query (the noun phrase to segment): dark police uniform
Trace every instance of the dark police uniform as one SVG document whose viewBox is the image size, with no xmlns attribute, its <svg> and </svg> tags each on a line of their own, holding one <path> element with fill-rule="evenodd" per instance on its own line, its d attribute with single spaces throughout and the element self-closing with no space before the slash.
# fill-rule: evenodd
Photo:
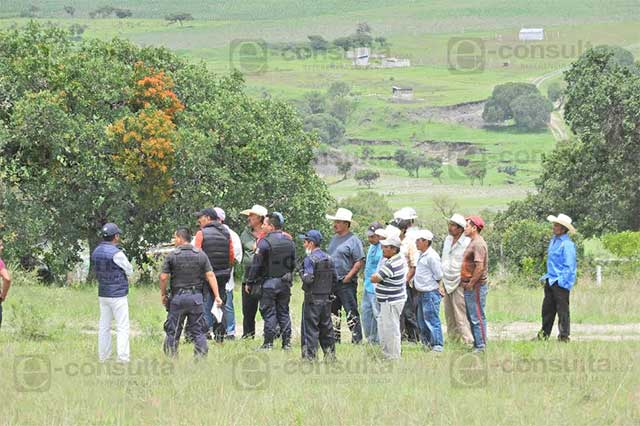
<svg viewBox="0 0 640 426">
<path fill-rule="evenodd" d="M 213 222 L 204 226 L 201 230 L 203 235 L 202 250 L 207 256 L 210 262 L 218 284 L 219 293 L 224 305 L 226 302 L 226 295 L 225 286 L 229 280 L 231 272 L 230 253 L 230 233 L 221 223 Z M 211 309 L 213 306 L 214 296 L 208 284 L 204 289 L 204 306 L 205 318 L 209 329 L 213 329 L 214 338 L 218 342 L 222 342 L 226 333 L 226 316 L 223 308 L 223 315 L 221 321 L 217 322 L 215 318 L 211 313 Z"/>
<path fill-rule="evenodd" d="M 166 336 L 164 344 L 164 350 L 167 355 L 176 355 L 181 332 L 180 319 L 187 317 L 186 333 L 193 338 L 195 346 L 194 351 L 196 355 L 206 355 L 208 348 L 205 334 L 207 327 L 204 316 L 203 301 L 203 285 L 209 285 L 204 282 L 206 273 L 213 271 L 207 255 L 190 244 L 179 246 L 167 256 L 163 265 L 162 272 L 170 275 L 171 296 L 169 302 L 167 319 L 164 325 Z"/>
<path fill-rule="evenodd" d="M 292 274 L 295 268 L 295 245 L 290 236 L 284 234 L 280 229 L 270 233 L 264 238 L 259 241 L 247 278 L 247 284 L 251 286 L 256 285 L 262 285 L 262 295 L 260 299 L 260 309 L 264 322 L 264 346 L 272 346 L 277 332 L 277 326 L 280 326 L 283 348 L 290 348 L 291 334 L 291 323 L 289 309 L 289 305 L 291 293 Z"/>
<path fill-rule="evenodd" d="M 338 279 L 334 264 L 329 255 L 317 247 L 311 254 L 304 259 L 303 268 L 301 272 L 304 294 L 304 300 L 302 310 L 301 341 L 303 358 L 315 360 L 319 341 L 326 358 L 335 356 L 335 349 L 334 332 L 331 317 L 331 304 L 330 295 L 333 287 L 338 284 Z"/>
</svg>

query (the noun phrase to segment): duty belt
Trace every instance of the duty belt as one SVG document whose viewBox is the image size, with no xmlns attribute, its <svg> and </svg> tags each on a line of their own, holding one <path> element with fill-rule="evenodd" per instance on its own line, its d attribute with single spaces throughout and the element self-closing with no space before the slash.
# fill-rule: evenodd
<svg viewBox="0 0 640 426">
<path fill-rule="evenodd" d="M 177 295 L 184 294 L 197 294 L 202 293 L 202 287 L 194 286 L 190 286 L 192 287 L 181 287 L 175 290 L 175 294 Z"/>
</svg>

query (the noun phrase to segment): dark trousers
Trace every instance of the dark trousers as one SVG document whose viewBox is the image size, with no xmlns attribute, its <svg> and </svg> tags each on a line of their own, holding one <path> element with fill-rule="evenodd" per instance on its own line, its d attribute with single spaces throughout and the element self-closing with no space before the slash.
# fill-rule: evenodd
<svg viewBox="0 0 640 426">
<path fill-rule="evenodd" d="M 2 324 L 2 302 L 0 302 L 0 328 Z"/>
<path fill-rule="evenodd" d="M 417 290 L 407 284 L 406 288 L 407 298 L 400 317 L 400 326 L 402 339 L 417 343 L 419 340 L 420 332 L 417 317 L 418 302 L 419 296 Z"/>
<path fill-rule="evenodd" d="M 335 298 L 332 303 L 331 311 L 338 319 L 335 332 L 336 336 L 336 341 L 340 343 L 340 326 L 341 310 L 344 309 L 347 315 L 347 323 L 352 335 L 352 343 L 359 343 L 362 339 L 362 331 L 357 300 L 357 282 L 352 282 L 344 284 L 340 281 L 333 291 Z"/>
<path fill-rule="evenodd" d="M 167 319 L 164 325 L 166 336 L 164 343 L 164 351 L 167 355 L 174 356 L 177 354 L 178 346 L 182 329 L 181 320 L 186 317 L 186 332 L 193 340 L 195 345 L 194 352 L 196 356 L 201 356 L 206 355 L 208 351 L 208 347 L 205 335 L 207 328 L 206 322 L 204 317 L 203 302 L 203 295 L 199 292 L 194 294 L 190 293 L 184 293 L 173 295 L 170 300 Z"/>
<path fill-rule="evenodd" d="M 253 338 L 255 334 L 256 315 L 258 311 L 259 305 L 259 299 L 256 298 L 246 293 L 243 284 L 242 293 L 242 301 L 243 323 L 243 338 Z"/>
<path fill-rule="evenodd" d="M 265 281 L 262 291 L 262 296 L 260 300 L 260 311 L 264 321 L 264 344 L 272 344 L 277 335 L 277 328 L 280 327 L 283 346 L 290 344 L 292 332 L 289 305 L 291 294 L 290 284 L 278 278 L 273 278 Z"/>
<path fill-rule="evenodd" d="M 570 334 L 570 311 L 569 307 L 570 295 L 570 291 L 560 287 L 557 283 L 551 286 L 547 280 L 544 287 L 544 297 L 542 305 L 542 337 L 548 338 L 550 336 L 556 316 L 557 315 L 558 319 L 559 339 L 568 338 Z"/>
<path fill-rule="evenodd" d="M 333 327 L 331 319 L 331 303 L 327 297 L 321 298 L 305 295 L 305 300 L 302 307 L 301 336 L 302 357 L 311 360 L 316 359 L 318 344 L 319 343 L 326 358 L 331 358 L 335 357 L 335 348 Z"/>
<path fill-rule="evenodd" d="M 224 305 L 226 302 L 226 295 L 225 286 L 230 278 L 226 277 L 221 277 L 217 278 L 219 293 L 219 295 L 223 302 L 222 311 L 223 309 L 223 315 L 220 322 L 217 321 L 211 312 L 211 310 L 215 302 L 214 296 L 209 285 L 205 283 L 205 287 L 203 291 L 204 299 L 204 313 L 208 328 L 213 330 L 214 337 L 217 342 L 222 342 L 226 333 L 226 316 L 224 312 Z"/>
</svg>

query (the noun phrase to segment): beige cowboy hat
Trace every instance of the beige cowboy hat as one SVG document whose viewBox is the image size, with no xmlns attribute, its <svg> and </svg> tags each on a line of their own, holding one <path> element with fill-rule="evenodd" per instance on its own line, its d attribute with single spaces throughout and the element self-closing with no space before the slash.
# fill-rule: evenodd
<svg viewBox="0 0 640 426">
<path fill-rule="evenodd" d="M 258 216 L 267 216 L 268 212 L 267 208 L 264 207 L 260 205 L 257 204 L 252 206 L 252 208 L 241 211 L 240 214 L 248 216 L 252 214 L 254 214 Z"/>
<path fill-rule="evenodd" d="M 553 223 L 557 223 L 567 228 L 571 233 L 575 233 L 576 231 L 575 227 L 572 224 L 572 219 L 568 216 L 564 214 L 559 214 L 558 216 L 550 215 L 547 218 L 548 221 Z"/>
<path fill-rule="evenodd" d="M 357 223 L 353 220 L 353 215 L 351 211 L 347 209 L 343 208 L 338 208 L 335 215 L 326 215 L 326 219 L 333 221 L 342 221 L 349 222 L 355 224 Z"/>
</svg>

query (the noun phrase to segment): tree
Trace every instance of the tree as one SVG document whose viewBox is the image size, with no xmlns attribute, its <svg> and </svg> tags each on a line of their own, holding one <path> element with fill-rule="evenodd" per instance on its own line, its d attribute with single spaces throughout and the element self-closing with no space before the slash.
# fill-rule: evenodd
<svg viewBox="0 0 640 426">
<path fill-rule="evenodd" d="M 315 114 L 324 113 L 326 109 L 326 100 L 323 94 L 317 91 L 313 91 L 304 95 L 304 98 L 307 103 L 309 110 L 311 114 Z"/>
<path fill-rule="evenodd" d="M 329 46 L 329 42 L 321 36 L 319 35 L 309 35 L 308 37 L 311 47 L 312 50 L 317 51 L 325 51 L 327 50 Z"/>
<path fill-rule="evenodd" d="M 498 167 L 497 170 L 500 173 L 504 173 L 510 176 L 515 176 L 519 170 L 517 166 L 510 165 L 508 166 Z"/>
<path fill-rule="evenodd" d="M 561 83 L 556 81 L 556 82 L 551 83 L 547 89 L 547 96 L 550 101 L 554 103 L 559 101 L 563 98 L 564 90 L 561 84 Z"/>
<path fill-rule="evenodd" d="M 226 207 L 230 226 L 238 226 L 237 213 L 258 200 L 270 209 L 284 212 L 289 232 L 297 234 L 323 221 L 323 216 L 331 202 L 326 186 L 312 170 L 313 151 L 318 141 L 303 129 L 303 123 L 288 104 L 270 99 L 254 99 L 245 94 L 243 78 L 238 72 L 219 79 L 203 65 L 189 65 L 164 48 L 140 48 L 125 40 L 84 40 L 73 44 L 70 33 L 61 28 L 41 26 L 32 22 L 24 27 L 0 32 L 0 118 L 0 209 L 4 236 L 11 241 L 10 261 L 36 257 L 43 259 L 59 277 L 79 259 L 80 248 L 97 244 L 99 228 L 107 221 L 117 222 L 125 234 L 124 248 L 138 265 L 145 265 L 147 248 L 169 240 L 177 223 L 193 223 L 193 208 L 215 204 Z M 60 66 L 51 66 L 52 56 Z"/>
<path fill-rule="evenodd" d="M 443 172 L 443 162 L 441 158 L 437 158 L 433 157 L 435 158 L 429 158 L 426 165 L 430 170 L 431 168 L 431 174 L 435 179 L 436 177 L 441 184 L 442 181 L 441 176 Z"/>
<path fill-rule="evenodd" d="M 363 235 L 370 224 L 375 221 L 379 221 L 383 223 L 386 219 L 391 219 L 393 215 L 393 211 L 388 204 L 388 200 L 385 196 L 375 192 L 369 191 L 362 191 L 353 196 L 341 200 L 340 206 L 349 209 L 352 213 L 357 223 L 352 225 L 351 231 L 356 235 Z"/>
<path fill-rule="evenodd" d="M 388 47 L 389 44 L 387 39 L 385 37 L 379 36 L 374 39 L 374 40 L 381 48 Z"/>
<path fill-rule="evenodd" d="M 517 220 L 545 217 L 552 211 L 561 211 L 574 218 L 578 229 L 587 237 L 604 233 L 640 229 L 640 175 L 636 166 L 640 163 L 640 136 L 635 129 L 640 128 L 640 74 L 636 65 L 630 64 L 628 60 L 620 64 L 619 57 L 629 57 L 616 48 L 609 48 L 600 46 L 584 53 L 565 74 L 566 92 L 565 119 L 577 138 L 569 143 L 559 144 L 553 152 L 544 158 L 542 175 L 536 182 L 536 193 L 519 202 L 513 202 L 499 220 L 508 223 Z"/>
<path fill-rule="evenodd" d="M 347 180 L 348 178 L 348 173 L 351 171 L 353 164 L 351 161 L 345 160 L 338 160 L 336 163 L 337 169 L 339 174 L 343 175 L 343 180 Z"/>
<path fill-rule="evenodd" d="M 327 90 L 327 95 L 332 98 L 341 97 L 345 97 L 349 95 L 351 90 L 350 84 L 344 81 L 336 81 L 331 84 Z"/>
<path fill-rule="evenodd" d="M 304 118 L 304 129 L 309 132 L 316 131 L 321 142 L 332 145 L 336 145 L 342 142 L 345 132 L 345 125 L 329 114 L 325 113 L 318 114 L 313 114 Z"/>
<path fill-rule="evenodd" d="M 354 47 L 352 38 L 350 37 L 337 37 L 333 42 L 333 44 L 337 47 L 342 48 L 344 52 L 346 52 L 350 50 Z"/>
<path fill-rule="evenodd" d="M 470 178 L 472 186 L 475 180 L 479 180 L 481 185 L 485 184 L 484 183 L 484 179 L 487 173 L 487 168 L 486 163 L 482 162 L 473 162 L 469 166 L 465 168 L 465 174 Z"/>
<path fill-rule="evenodd" d="M 409 176 L 414 176 L 419 179 L 419 169 L 427 165 L 428 163 L 426 157 L 420 153 L 416 153 L 402 149 L 398 149 L 394 155 L 394 159 L 399 167 L 405 170 L 409 173 Z"/>
<path fill-rule="evenodd" d="M 539 91 L 535 85 L 528 83 L 505 83 L 495 87 L 491 96 L 487 101 L 483 113 L 483 121 L 493 123 L 513 119 L 514 115 L 512 109 L 512 102 L 521 96 L 532 94 L 539 94 Z"/>
<path fill-rule="evenodd" d="M 72 17 L 74 17 L 75 13 L 75 7 L 71 6 L 65 6 L 64 9 L 65 12 Z"/>
<path fill-rule="evenodd" d="M 331 101 L 329 106 L 328 113 L 336 119 L 340 121 L 341 123 L 346 124 L 353 110 L 353 103 L 349 99 L 343 98 L 336 98 Z"/>
<path fill-rule="evenodd" d="M 376 171 L 368 169 L 363 169 L 358 171 L 357 171 L 354 177 L 356 181 L 357 181 L 359 185 L 366 185 L 370 189 L 374 182 L 380 178 L 380 173 Z"/>
<path fill-rule="evenodd" d="M 357 24 L 356 33 L 357 34 L 369 34 L 372 32 L 371 28 L 367 22 L 361 22 Z"/>
<path fill-rule="evenodd" d="M 165 19 L 166 20 L 171 24 L 178 22 L 182 27 L 184 21 L 190 21 L 194 19 L 192 15 L 189 13 L 173 13 L 166 16 Z"/>
<path fill-rule="evenodd" d="M 132 14 L 131 10 L 127 9 L 124 9 L 116 8 L 115 11 L 116 16 L 121 19 L 126 18 L 132 16 Z"/>
<path fill-rule="evenodd" d="M 550 114 L 553 108 L 551 103 L 548 99 L 537 93 L 523 95 L 516 98 L 510 105 L 510 106 L 516 126 L 522 129 L 530 131 L 535 131 L 543 129 L 548 125 L 550 118 Z"/>
<path fill-rule="evenodd" d="M 112 6 L 103 6 L 90 12 L 89 15 L 92 19 L 97 18 L 106 18 L 110 16 L 114 13 L 115 13 L 117 9 Z"/>
</svg>

